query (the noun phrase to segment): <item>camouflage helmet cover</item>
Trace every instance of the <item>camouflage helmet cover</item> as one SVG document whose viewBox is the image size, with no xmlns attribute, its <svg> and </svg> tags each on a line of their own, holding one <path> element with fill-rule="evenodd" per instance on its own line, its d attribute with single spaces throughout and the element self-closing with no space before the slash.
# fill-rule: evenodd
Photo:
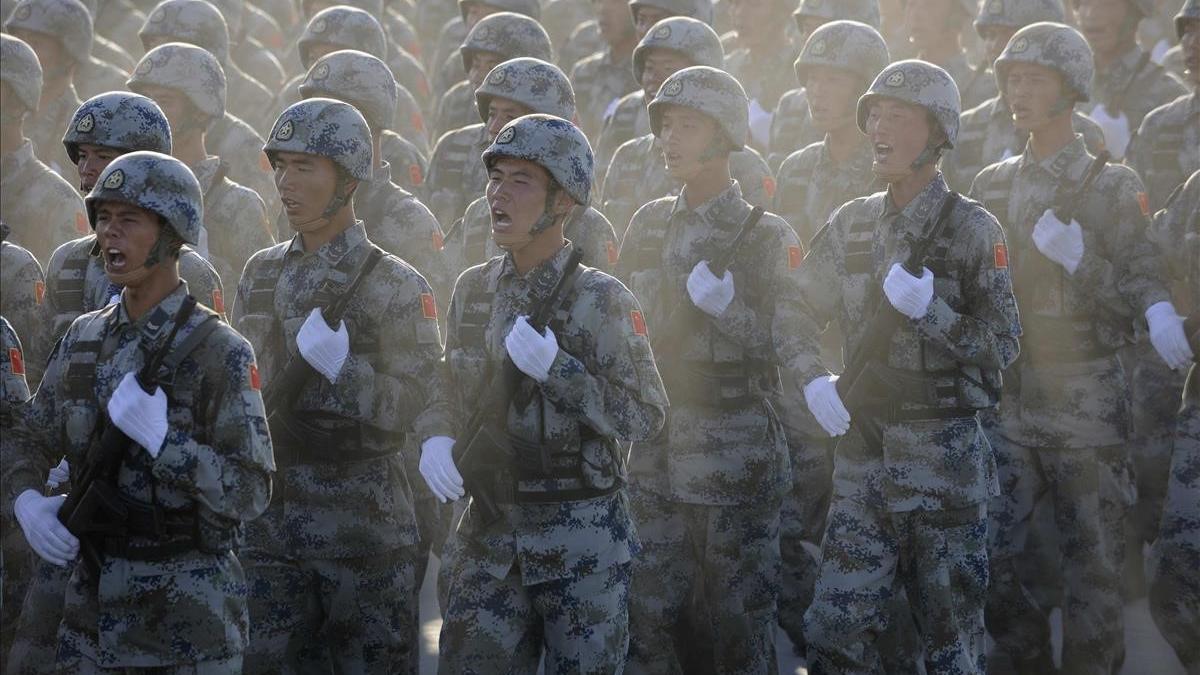
<svg viewBox="0 0 1200 675">
<path fill-rule="evenodd" d="M 29 112 L 34 112 L 38 109 L 43 82 L 43 72 L 35 52 L 26 42 L 7 34 L 0 34 L 0 80 L 8 83 L 15 95 Z"/>
<path fill-rule="evenodd" d="M 984 0 L 974 21 L 974 26 L 977 32 L 989 26 L 996 26 L 1019 29 L 1036 22 L 1063 22 L 1065 17 L 1061 0 Z"/>
<path fill-rule="evenodd" d="M 1156 10 L 1156 0 L 1126 0 L 1126 2 L 1138 12 L 1142 18 L 1153 16 Z M 1078 10 L 1080 0 L 1070 0 L 1072 8 Z"/>
<path fill-rule="evenodd" d="M 867 24 L 855 21 L 840 20 L 827 23 L 816 29 L 809 37 L 794 65 L 797 77 L 801 84 L 805 84 L 811 68 L 821 66 L 836 68 L 850 72 L 869 83 L 891 60 L 885 40 L 878 31 Z"/>
<path fill-rule="evenodd" d="M 945 70 L 931 63 L 914 59 L 900 61 L 890 64 L 879 73 L 865 94 L 859 99 L 857 107 L 857 122 L 860 130 L 866 133 L 866 123 L 870 107 L 876 98 L 892 98 L 925 108 L 935 119 L 946 136 L 946 147 L 952 148 L 957 140 L 961 102 L 959 91 L 953 79 Z"/>
<path fill-rule="evenodd" d="M 489 169 L 498 158 L 507 157 L 527 160 L 543 167 L 563 190 L 578 204 L 585 205 L 589 203 L 594 167 L 593 153 L 586 137 L 574 124 L 559 117 L 541 114 L 531 114 L 514 119 L 504 126 L 490 146 L 482 153 L 482 160 Z"/>
<path fill-rule="evenodd" d="M 372 15 L 362 9 L 341 5 L 324 9 L 313 16 L 308 22 L 303 33 L 298 42 L 298 51 L 301 60 L 306 69 L 313 65 L 307 53 L 311 45 L 319 43 L 329 44 L 339 49 L 350 49 L 362 51 L 383 61 L 387 56 L 387 46 L 386 35 L 382 26 Z"/>
<path fill-rule="evenodd" d="M 317 60 L 308 71 L 299 87 L 300 95 L 305 98 L 324 97 L 345 101 L 359 109 L 373 131 L 378 132 L 392 127 L 398 104 L 398 88 L 392 74 L 385 63 L 370 54 L 354 50 L 340 50 L 326 55 Z"/>
<path fill-rule="evenodd" d="M 276 152 L 293 152 L 327 157 L 354 179 L 369 181 L 372 176 L 373 149 L 370 129 L 363 115 L 353 106 L 344 102 L 326 98 L 311 98 L 293 104 L 282 112 L 272 128 L 263 150 L 270 157 Z"/>
<path fill-rule="evenodd" d="M 749 132 L 748 99 L 742 86 L 733 76 L 722 70 L 706 66 L 692 66 L 678 71 L 665 80 L 654 98 L 648 105 L 648 114 L 651 129 L 656 136 L 660 135 L 662 115 L 665 105 L 675 105 L 693 109 L 715 120 L 734 150 L 741 150 Z"/>
<path fill-rule="evenodd" d="M 526 57 L 520 57 L 503 62 L 491 70 L 475 93 L 475 100 L 481 119 L 487 122 L 489 103 L 492 98 L 499 97 L 520 103 L 535 113 L 547 114 L 569 120 L 574 119 L 576 111 L 574 91 L 568 78 L 557 66 L 542 60 Z"/>
<path fill-rule="evenodd" d="M 213 5 L 217 8 L 226 22 L 227 28 L 231 43 L 237 42 L 242 35 L 242 30 L 245 23 L 245 17 L 246 9 L 244 0 L 210 0 Z"/>
<path fill-rule="evenodd" d="M 1187 0 L 1179 12 L 1174 18 L 1174 23 L 1178 38 L 1182 40 L 1184 33 L 1185 25 L 1187 21 L 1200 21 L 1200 0 Z"/>
<path fill-rule="evenodd" d="M 708 24 L 690 17 L 677 16 L 664 19 L 654 24 L 634 49 L 632 57 L 634 74 L 637 81 L 641 81 L 649 51 L 653 49 L 668 49 L 682 54 L 688 58 L 692 65 L 703 65 L 715 68 L 723 68 L 725 54 L 720 38 Z"/>
<path fill-rule="evenodd" d="M 127 83 L 131 91 L 145 95 L 144 86 L 157 86 L 182 92 L 197 109 L 213 120 L 224 116 L 226 104 L 226 78 L 222 67 L 213 54 L 203 48 L 185 43 L 175 42 L 161 45 L 147 52 L 139 61 Z"/>
<path fill-rule="evenodd" d="M 535 20 L 523 15 L 510 12 L 501 12 L 485 16 L 471 28 L 460 48 L 464 69 L 470 71 L 471 60 L 476 52 L 484 52 L 496 54 L 506 60 L 523 56 L 535 58 L 548 62 L 553 61 L 553 51 L 550 39 L 544 28 Z"/>
<path fill-rule="evenodd" d="M 67 153 L 73 163 L 78 163 L 79 149 L 80 144 L 90 144 L 129 152 L 136 151 L 151 151 L 169 155 L 172 149 L 170 125 L 165 115 L 154 101 L 144 96 L 129 92 L 115 91 L 97 95 L 87 100 L 75 111 L 62 140 Z"/>
<path fill-rule="evenodd" d="M 50 36 L 58 40 L 67 54 L 77 63 L 85 63 L 89 61 L 94 37 L 92 17 L 86 6 L 77 0 L 20 0 L 4 23 L 4 30 L 11 33 L 15 28 Z"/>
<path fill-rule="evenodd" d="M 1037 64 L 1054 70 L 1062 76 L 1065 84 L 1075 93 L 1074 101 L 1084 102 L 1089 100 L 1094 68 L 1092 51 L 1085 38 L 1075 29 L 1061 23 L 1039 22 L 1025 27 L 1014 34 L 995 63 L 995 76 L 1000 92 L 1005 90 L 1006 73 L 1009 66 L 1017 62 Z"/>
<path fill-rule="evenodd" d="M 151 38 L 175 42 L 188 43 L 202 48 L 212 53 L 223 66 L 229 62 L 229 32 L 224 18 L 219 9 L 205 0 L 163 0 L 150 12 L 138 34 L 145 46 Z"/>
<path fill-rule="evenodd" d="M 119 156 L 101 172 L 94 187 L 84 199 L 91 227 L 96 228 L 96 212 L 100 201 L 118 201 L 131 204 L 160 215 L 186 244 L 198 245 L 203 224 L 202 192 L 198 180 L 189 168 L 180 161 L 168 155 L 150 151 L 138 151 Z"/>
<path fill-rule="evenodd" d="M 793 15 L 798 25 L 802 23 L 808 17 L 823 19 L 827 21 L 844 20 L 855 21 L 866 24 L 878 30 L 881 23 L 881 18 L 878 0 L 802 0 Z"/>
<path fill-rule="evenodd" d="M 476 4 L 484 4 L 495 8 L 500 11 L 518 13 L 540 21 L 541 17 L 541 7 L 538 0 L 458 0 L 458 5 L 463 22 L 467 20 L 469 5 Z"/>
<path fill-rule="evenodd" d="M 642 7 L 649 7 L 658 9 L 669 13 L 669 16 L 682 16 L 696 19 L 712 26 L 714 19 L 712 0 L 630 0 L 630 8 L 635 20 L 638 9 Z"/>
</svg>

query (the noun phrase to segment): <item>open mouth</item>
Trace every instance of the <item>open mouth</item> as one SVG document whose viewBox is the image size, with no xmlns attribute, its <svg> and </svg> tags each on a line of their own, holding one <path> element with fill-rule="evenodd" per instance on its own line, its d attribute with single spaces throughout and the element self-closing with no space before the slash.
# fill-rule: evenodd
<svg viewBox="0 0 1200 675">
<path fill-rule="evenodd" d="M 893 147 L 891 145 L 883 143 L 876 143 L 873 147 L 874 162 L 883 163 L 889 158 L 893 151 Z"/>
<path fill-rule="evenodd" d="M 281 198 L 281 202 L 283 205 L 286 212 L 290 214 L 297 212 L 302 206 L 300 202 L 290 198 Z"/>
<path fill-rule="evenodd" d="M 109 247 L 103 250 L 104 265 L 106 270 L 112 272 L 121 272 L 125 270 L 127 266 L 127 260 L 125 254 L 115 247 Z"/>
<path fill-rule="evenodd" d="M 512 226 L 512 219 L 504 210 L 497 208 L 492 208 L 491 211 L 492 228 L 493 232 L 506 232 L 510 230 Z"/>
</svg>

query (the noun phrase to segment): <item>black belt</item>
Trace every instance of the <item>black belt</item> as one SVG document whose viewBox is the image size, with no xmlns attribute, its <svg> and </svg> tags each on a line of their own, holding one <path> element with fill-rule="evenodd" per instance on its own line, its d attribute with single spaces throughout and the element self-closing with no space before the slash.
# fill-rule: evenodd
<svg viewBox="0 0 1200 675">
<path fill-rule="evenodd" d="M 122 502 L 125 509 L 125 517 L 122 524 L 123 534 L 110 534 L 100 537 L 101 548 L 106 555 L 119 557 L 131 560 L 150 561 L 161 560 L 201 549 L 197 514 L 195 509 L 174 510 L 122 497 Z"/>
<path fill-rule="evenodd" d="M 779 378 L 776 371 L 761 364 L 749 365 L 744 362 L 717 364 L 691 364 L 684 362 L 665 369 L 663 380 L 672 402 L 726 409 L 740 408 L 766 399 L 771 393 L 776 393 L 779 387 L 770 385 Z"/>
<path fill-rule="evenodd" d="M 400 453 L 401 443 L 396 442 L 394 446 L 386 435 L 360 423 L 318 416 L 311 422 L 301 418 L 298 414 L 279 412 L 270 417 L 270 427 L 275 457 L 279 465 L 347 463 L 387 457 Z"/>
</svg>

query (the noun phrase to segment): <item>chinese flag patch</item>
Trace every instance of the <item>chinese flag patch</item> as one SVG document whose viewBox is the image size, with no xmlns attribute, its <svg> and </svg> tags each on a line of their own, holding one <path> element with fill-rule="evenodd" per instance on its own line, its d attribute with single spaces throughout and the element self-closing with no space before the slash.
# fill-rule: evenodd
<svg viewBox="0 0 1200 675">
<path fill-rule="evenodd" d="M 77 232 L 83 235 L 88 234 L 90 228 L 87 218 L 83 212 L 77 211 L 75 215 L 75 225 Z"/>
<path fill-rule="evenodd" d="M 414 185 L 421 185 L 423 182 L 423 175 L 419 166 L 415 164 L 409 165 L 409 174 L 410 182 Z"/>
<path fill-rule="evenodd" d="M 646 324 L 642 312 L 635 310 L 631 310 L 630 315 L 633 330 L 636 335 L 645 337 L 648 333 Z"/>
<path fill-rule="evenodd" d="M 616 243 L 610 240 L 606 242 L 607 261 L 610 267 L 616 265 L 619 259 L 619 250 Z"/>
<path fill-rule="evenodd" d="M 436 303 L 432 294 L 428 293 L 422 293 L 420 297 L 422 313 L 424 318 L 433 320 L 437 318 L 437 310 Z"/>
<path fill-rule="evenodd" d="M 800 265 L 803 259 L 803 249 L 799 246 L 787 246 L 788 265 L 790 269 L 797 269 Z"/>
<path fill-rule="evenodd" d="M 410 122 L 414 129 L 419 132 L 424 132 L 424 123 L 423 118 L 420 113 L 414 112 L 411 116 Z"/>
<path fill-rule="evenodd" d="M 261 390 L 261 380 L 258 368 L 253 362 L 249 366 L 249 383 L 252 390 L 259 391 Z"/>
<path fill-rule="evenodd" d="M 42 304 L 45 293 L 45 282 L 40 280 L 35 282 L 34 287 L 35 301 L 38 305 Z"/>
<path fill-rule="evenodd" d="M 21 352 L 19 348 L 10 346 L 8 356 L 11 370 L 14 375 L 25 375 L 25 369 Z"/>
<path fill-rule="evenodd" d="M 996 269 L 1007 269 L 1009 265 L 1007 248 L 1004 243 L 996 243 L 994 246 L 994 264 Z"/>
<path fill-rule="evenodd" d="M 767 198 L 773 198 L 776 191 L 776 181 L 770 176 L 763 176 L 763 186 L 765 194 Z"/>
<path fill-rule="evenodd" d="M 214 289 L 212 292 L 212 309 L 218 313 L 223 314 L 225 313 L 225 308 L 223 300 L 223 295 L 222 291 L 218 289 Z"/>
<path fill-rule="evenodd" d="M 444 236 L 441 231 L 435 230 L 432 234 L 432 241 L 434 250 L 441 251 L 444 247 Z"/>
<path fill-rule="evenodd" d="M 1136 196 L 1141 213 L 1145 216 L 1150 216 L 1150 208 L 1147 192 L 1138 192 Z"/>
</svg>

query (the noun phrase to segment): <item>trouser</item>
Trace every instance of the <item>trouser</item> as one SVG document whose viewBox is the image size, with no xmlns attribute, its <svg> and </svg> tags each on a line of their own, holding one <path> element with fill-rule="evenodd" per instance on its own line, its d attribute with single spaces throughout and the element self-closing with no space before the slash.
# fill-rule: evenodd
<svg viewBox="0 0 1200 675">
<path fill-rule="evenodd" d="M 17 521 L 4 515 L 0 520 L 0 558 L 3 562 L 0 575 L 0 661 L 4 660 L 11 649 L 24 598 L 34 573 L 36 556 L 32 552 Z"/>
<path fill-rule="evenodd" d="M 239 654 L 228 658 L 176 666 L 141 668 L 103 668 L 94 663 L 82 658 L 60 665 L 56 671 L 62 675 L 225 675 L 243 672 L 243 656 Z"/>
<path fill-rule="evenodd" d="M 502 580 L 487 572 L 484 560 L 462 547 L 454 557 L 453 570 L 449 572 L 449 593 L 439 643 L 439 671 L 443 673 L 506 673 L 534 675 L 544 650 L 545 673 L 580 673 L 613 674 L 622 672 L 629 643 L 628 620 L 630 563 L 621 563 L 574 577 L 553 580 L 526 586 L 522 584 L 520 570 L 515 565 Z"/>
<path fill-rule="evenodd" d="M 1013 563 L 1025 554 L 1030 518 L 1038 501 L 1048 498 L 1053 504 L 1063 583 L 1063 672 L 1108 674 L 1122 663 L 1124 650 L 1123 611 L 1120 583 L 1123 554 L 1123 522 L 1133 498 L 1133 477 L 1121 447 L 1074 449 L 1024 447 L 993 433 L 991 439 L 996 458 L 1002 493 L 991 502 L 989 546 L 992 558 L 992 582 L 987 603 L 987 626 L 998 650 L 1015 661 L 1043 658 L 1051 651 L 1047 610 L 1032 599 Z"/>
<path fill-rule="evenodd" d="M 821 566 L 813 603 L 804 617 L 811 673 L 876 673 L 885 671 L 878 643 L 893 619 L 896 595 L 903 587 L 923 646 L 926 673 L 985 673 L 983 610 L 988 580 L 986 503 L 943 511 L 888 512 L 836 494 L 831 503 L 822 550 Z"/>
<path fill-rule="evenodd" d="M 8 655 L 5 672 L 12 675 L 35 675 L 55 672 L 55 661 L 58 648 L 58 629 L 62 620 L 66 590 L 75 566 L 59 567 L 38 559 L 36 563 L 24 601 L 20 607 L 20 613 L 11 650 Z"/>
<path fill-rule="evenodd" d="M 785 427 L 793 472 L 792 490 L 784 497 L 780 519 L 781 582 L 779 597 L 779 624 L 791 640 L 798 654 L 802 655 L 806 652 L 803 634 L 803 616 L 812 601 L 813 592 L 819 568 L 819 547 L 824 527 L 832 485 L 833 460 L 831 439 L 815 438 L 785 423 Z"/>
<path fill-rule="evenodd" d="M 708 616 L 703 623 L 693 616 L 690 623 L 694 631 L 711 639 L 714 670 L 719 673 L 776 673 L 774 634 L 780 568 L 779 529 L 779 500 L 767 497 L 764 504 L 713 506 L 672 502 L 644 490 L 631 489 L 631 500 L 643 549 L 634 562 L 630 610 L 631 639 L 629 669 L 632 673 L 681 673 L 680 658 L 673 647 L 673 635 L 691 607 L 703 606 Z"/>
<path fill-rule="evenodd" d="M 356 558 L 326 560 L 285 558 L 250 549 L 241 554 L 250 588 L 249 599 L 251 632 L 245 660 L 246 674 L 327 672 L 348 673 L 416 673 L 419 658 L 416 640 L 417 607 L 413 602 L 416 546 L 408 546 L 385 552 Z"/>
</svg>

